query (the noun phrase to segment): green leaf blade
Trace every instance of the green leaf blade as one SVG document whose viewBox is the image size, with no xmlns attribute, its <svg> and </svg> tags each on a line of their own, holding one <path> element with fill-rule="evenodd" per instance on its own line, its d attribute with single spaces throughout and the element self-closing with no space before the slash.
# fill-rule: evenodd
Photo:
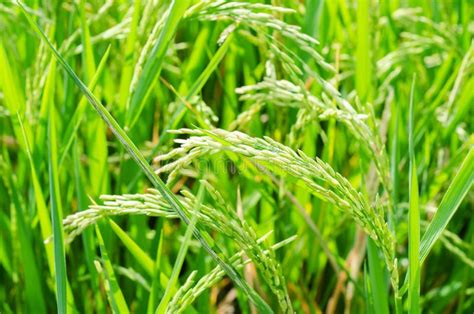
<svg viewBox="0 0 474 314">
<path fill-rule="evenodd" d="M 432 220 L 422 238 L 420 246 L 419 256 L 420 264 L 423 264 L 436 241 L 437 241 L 456 212 L 464 198 L 470 190 L 474 181 L 474 148 L 471 148 L 468 153 L 453 180 L 449 186 L 447 191 L 443 197 L 435 214 Z"/>
<path fill-rule="evenodd" d="M 408 218 L 409 234 L 408 236 L 409 242 L 408 246 L 409 250 L 408 256 L 409 262 L 409 281 L 408 292 L 409 312 L 415 314 L 420 313 L 420 266 L 418 254 L 419 254 L 420 238 L 420 220 L 419 199 L 418 184 L 414 146 L 413 132 L 414 128 L 414 93 L 416 76 L 414 74 L 413 78 L 410 96 L 408 137 L 409 141 L 409 157 L 410 161 L 409 170 L 409 209 Z"/>
</svg>

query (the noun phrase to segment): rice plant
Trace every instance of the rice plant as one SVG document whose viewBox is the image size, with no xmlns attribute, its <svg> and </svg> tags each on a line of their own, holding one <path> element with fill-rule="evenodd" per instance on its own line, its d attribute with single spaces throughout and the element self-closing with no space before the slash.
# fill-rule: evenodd
<svg viewBox="0 0 474 314">
<path fill-rule="evenodd" d="M 0 4 L 0 313 L 94 312 L 139 313 L 472 313 L 474 306 L 474 134 L 474 5 L 469 1 L 378 1 L 374 0 L 306 1 L 211 1 L 207 0 L 5 1 Z"/>
</svg>

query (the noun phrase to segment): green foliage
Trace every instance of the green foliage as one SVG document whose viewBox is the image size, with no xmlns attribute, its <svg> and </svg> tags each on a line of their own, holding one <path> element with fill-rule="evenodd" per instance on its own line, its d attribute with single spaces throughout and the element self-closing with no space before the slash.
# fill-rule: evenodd
<svg viewBox="0 0 474 314">
<path fill-rule="evenodd" d="M 473 4 L 469 1 L 384 1 L 366 0 L 248 1 L 195 0 L 77 1 L 40 1 L 0 2 L 0 279 L 0 313 L 33 312 L 200 313 L 233 311 L 245 313 L 358 312 L 378 313 L 471 312 L 474 307 L 474 196 L 472 189 L 474 178 L 474 41 Z"/>
</svg>

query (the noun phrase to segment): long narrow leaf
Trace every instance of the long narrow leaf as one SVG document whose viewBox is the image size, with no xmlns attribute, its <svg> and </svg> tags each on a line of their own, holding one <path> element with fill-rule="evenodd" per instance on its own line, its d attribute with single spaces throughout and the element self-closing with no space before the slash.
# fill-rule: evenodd
<svg viewBox="0 0 474 314">
<path fill-rule="evenodd" d="M 167 286 L 163 297 L 156 311 L 157 314 L 164 314 L 171 298 L 172 288 L 174 288 L 178 280 L 179 273 L 181 272 L 182 267 L 192 236 L 192 231 L 197 221 L 197 216 L 193 216 L 193 217 L 186 231 L 184 238 L 177 256 L 169 282 Z M 199 211 L 204 193 L 204 185 L 200 185 L 198 195 L 196 200 L 195 209 L 197 211 Z"/>
<path fill-rule="evenodd" d="M 130 236 L 117 225 L 114 221 L 108 220 L 109 224 L 112 229 L 129 251 L 136 259 L 138 263 L 142 266 L 149 275 L 153 275 L 153 260 L 136 244 Z"/>
<path fill-rule="evenodd" d="M 60 167 L 63 163 L 65 158 L 72 144 L 75 137 L 77 131 L 83 118 L 87 103 L 87 97 L 82 97 L 66 129 L 64 139 L 62 142 L 63 144 L 61 155 L 59 162 Z M 89 84 L 88 88 L 92 91 L 95 87 L 104 69 L 110 53 L 110 45 L 105 52 L 91 81 Z"/>
<path fill-rule="evenodd" d="M 384 269 L 381 264 L 381 261 L 378 255 L 378 250 L 372 239 L 368 239 L 367 247 L 369 267 L 369 277 L 371 289 L 371 295 L 375 313 L 381 313 L 379 314 L 389 313 L 388 300 L 388 285 L 386 284 L 386 280 L 384 272 Z"/>
<path fill-rule="evenodd" d="M 415 75 L 413 78 L 410 96 L 409 113 L 408 140 L 409 138 L 409 157 L 410 161 L 409 172 L 409 242 L 409 282 L 408 289 L 409 311 L 415 314 L 420 313 L 420 267 L 418 255 L 420 242 L 420 217 L 419 204 L 418 185 L 414 147 L 413 133 L 414 127 L 414 99 Z"/>
<path fill-rule="evenodd" d="M 111 261 L 110 261 L 99 226 L 95 224 L 95 229 L 101 253 L 102 260 L 102 264 L 104 267 L 105 277 L 108 286 L 106 287 L 109 299 L 112 309 L 114 313 L 122 313 L 126 314 L 130 312 L 129 310 L 122 292 L 117 282 Z"/>
<path fill-rule="evenodd" d="M 420 264 L 423 264 L 434 244 L 438 239 L 456 212 L 464 198 L 472 187 L 474 180 L 474 148 L 471 148 L 450 185 L 446 193 L 443 197 L 437 211 L 423 236 L 421 241 L 419 255 Z"/>
<path fill-rule="evenodd" d="M 170 42 L 175 33 L 176 27 L 184 14 L 190 2 L 189 0 L 173 0 L 170 6 L 166 20 L 160 35 L 151 52 L 144 66 L 143 71 L 137 83 L 136 89 L 132 95 L 130 106 L 127 111 L 126 127 L 132 128 L 136 122 L 150 94 L 150 92 L 155 84 L 160 74 L 166 52 Z"/>
<path fill-rule="evenodd" d="M 57 163 L 57 141 L 55 125 L 55 116 L 54 109 L 51 105 L 49 109 L 48 134 L 49 179 L 50 195 L 51 216 L 53 231 L 54 262 L 56 285 L 56 295 L 58 307 L 58 313 L 66 313 L 67 305 L 67 282 L 65 254 L 63 238 L 61 201 L 59 195 L 59 183 Z"/>
<path fill-rule="evenodd" d="M 163 249 L 162 251 L 163 245 L 163 240 L 164 236 L 163 229 L 163 223 L 160 223 L 158 230 L 160 230 L 159 242 L 157 248 L 156 259 L 154 266 L 154 270 L 151 289 L 147 307 L 147 314 L 152 314 L 158 305 L 158 293 L 160 289 L 160 282 L 159 278 L 162 273 L 161 268 L 161 264 Z M 161 285 L 161 287 L 166 287 L 167 283 L 165 285 Z"/>
</svg>

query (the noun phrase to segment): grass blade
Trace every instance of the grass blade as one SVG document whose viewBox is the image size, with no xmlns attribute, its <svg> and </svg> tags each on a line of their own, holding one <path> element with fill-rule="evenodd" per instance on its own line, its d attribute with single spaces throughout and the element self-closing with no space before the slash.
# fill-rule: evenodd
<svg viewBox="0 0 474 314">
<path fill-rule="evenodd" d="M 474 148 L 471 148 L 450 185 L 449 186 L 447 191 L 443 197 L 437 211 L 423 236 L 421 241 L 419 255 L 420 264 L 423 264 L 434 244 L 438 239 L 456 212 L 464 198 L 472 187 L 474 180 Z"/>
<path fill-rule="evenodd" d="M 160 74 L 166 52 L 170 42 L 175 33 L 178 24 L 189 5 L 190 1 L 188 0 L 180 0 L 182 1 L 173 0 L 170 6 L 167 18 L 159 37 L 153 48 L 147 61 L 144 66 L 143 71 L 137 83 L 136 89 L 133 93 L 131 99 L 130 106 L 127 110 L 126 127 L 131 129 L 136 122 L 148 98 L 150 93 Z"/>
<path fill-rule="evenodd" d="M 158 294 L 161 288 L 166 286 L 167 284 L 162 285 L 160 281 L 160 277 L 162 273 L 161 269 L 161 265 L 163 249 L 163 240 L 164 236 L 163 229 L 163 225 L 161 222 L 156 230 L 160 230 L 159 241 L 157 246 L 157 250 L 156 255 L 154 266 L 154 270 L 151 289 L 147 307 L 147 313 L 152 314 L 158 305 L 158 299 L 159 295 Z"/>
<path fill-rule="evenodd" d="M 95 229 L 100 249 L 102 260 L 102 264 L 104 267 L 105 278 L 107 282 L 106 288 L 111 306 L 114 313 L 129 313 L 129 310 L 125 300 L 122 292 L 117 282 L 114 272 L 112 264 L 109 258 L 99 226 L 95 224 Z"/>
<path fill-rule="evenodd" d="M 367 245 L 368 259 L 369 267 L 368 280 L 370 280 L 371 293 L 370 296 L 372 299 L 374 309 L 374 313 L 381 313 L 389 314 L 388 299 L 388 287 L 386 283 L 386 277 L 385 279 L 384 269 L 381 265 L 381 261 L 378 255 L 378 250 L 372 239 L 369 238 Z"/>
<path fill-rule="evenodd" d="M 192 219 L 188 226 L 182 243 L 175 262 L 172 273 L 164 294 L 155 313 L 160 314 L 164 314 L 171 298 L 172 288 L 177 284 L 179 274 L 181 271 L 184 260 L 191 240 L 192 235 L 192 231 L 197 221 L 197 214 Z M 204 193 L 204 185 L 200 185 L 198 195 L 196 200 L 195 209 L 197 211 L 199 211 Z"/>
<path fill-rule="evenodd" d="M 113 221 L 109 219 L 108 222 L 112 229 L 129 251 L 135 258 L 137 261 L 145 270 L 149 275 L 153 275 L 153 260 L 140 248 L 126 232 L 121 229 L 119 225 L 118 225 Z"/>
<path fill-rule="evenodd" d="M 57 143 L 54 108 L 51 105 L 49 109 L 48 134 L 49 179 L 50 195 L 50 200 L 53 234 L 54 261 L 56 288 L 56 294 L 58 309 L 58 313 L 66 313 L 67 305 L 67 280 L 65 254 L 63 238 L 62 221 L 62 214 L 61 203 L 59 195 L 59 183 L 57 163 Z"/>
<path fill-rule="evenodd" d="M 59 166 L 62 165 L 72 144 L 83 117 L 87 104 L 87 98 L 83 97 L 79 103 L 66 129 L 64 138 L 62 148 L 61 156 L 59 162 Z M 95 87 L 104 69 L 110 53 L 110 45 L 105 52 L 91 81 L 88 86 L 90 90 L 94 90 Z"/>
<path fill-rule="evenodd" d="M 409 169 L 409 222 L 408 220 L 409 229 L 408 230 L 409 234 L 408 238 L 409 242 L 408 246 L 409 250 L 409 279 L 408 292 L 409 312 L 415 314 L 420 313 L 420 268 L 419 257 L 420 235 L 420 217 L 419 204 L 418 185 L 414 147 L 413 133 L 414 127 L 414 91 L 416 78 L 414 75 L 410 95 L 408 137 L 409 141 L 409 158 L 410 162 Z"/>
</svg>

